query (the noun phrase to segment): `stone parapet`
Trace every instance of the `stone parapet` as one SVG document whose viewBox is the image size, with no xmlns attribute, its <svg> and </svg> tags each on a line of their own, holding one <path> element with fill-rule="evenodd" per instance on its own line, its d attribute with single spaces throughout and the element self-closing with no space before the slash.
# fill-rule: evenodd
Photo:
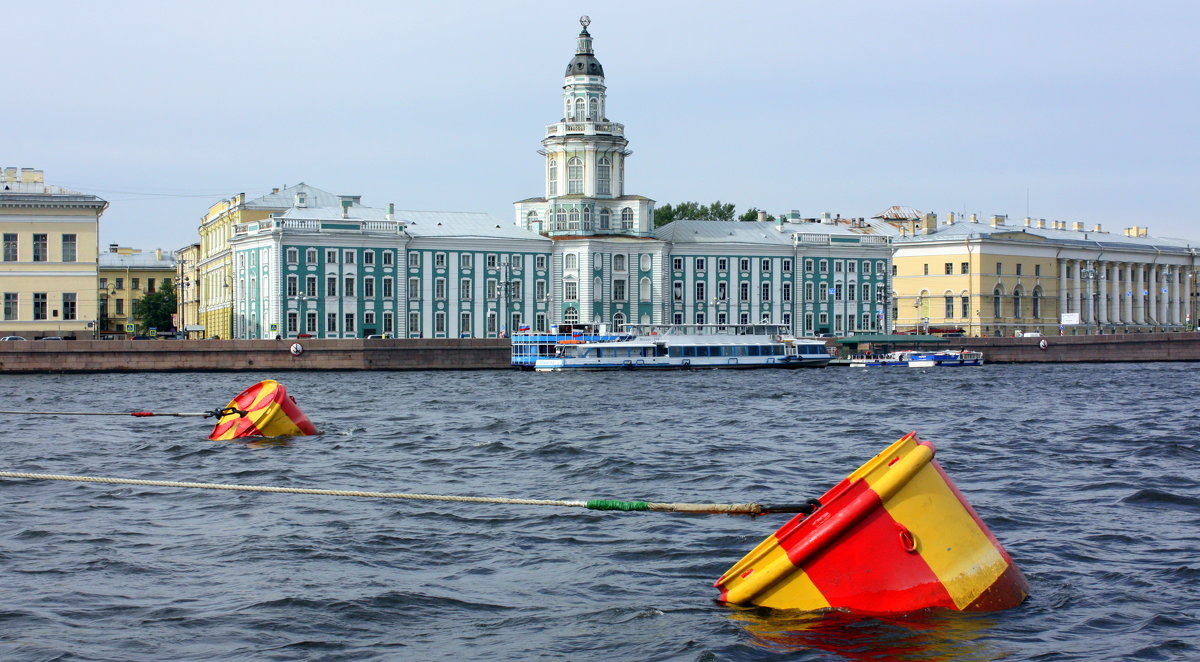
<svg viewBox="0 0 1200 662">
<path fill-rule="evenodd" d="M 135 372 L 282 370 L 419 370 L 502 369 L 510 367 L 510 342 L 506 339 L 304 339 L 300 340 L 211 340 L 133 341 L 129 340 L 13 341 L 0 343 L 0 373 Z M 299 344 L 303 350 L 297 355 L 291 351 L 293 344 Z"/>
</svg>

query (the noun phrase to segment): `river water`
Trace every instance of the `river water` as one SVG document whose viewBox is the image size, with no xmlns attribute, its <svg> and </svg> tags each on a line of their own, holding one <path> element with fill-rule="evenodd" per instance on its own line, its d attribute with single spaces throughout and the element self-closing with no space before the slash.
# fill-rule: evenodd
<svg viewBox="0 0 1200 662">
<path fill-rule="evenodd" d="M 714 579 L 788 518 L 594 512 L 577 509 L 208 491 L 13 479 L 0 479 L 0 660 L 1177 660 L 1200 658 L 1200 417 L 1194 364 L 1161 364 L 997 365 L 974 369 L 753 371 L 542 374 L 503 371 L 62 375 L 0 376 L 0 410 L 198 412 L 218 407 L 261 378 L 279 378 L 324 435 L 269 443 L 207 441 L 212 422 L 204 419 L 3 415 L 0 470 L 166 480 L 501 497 L 561 499 L 614 498 L 674 502 L 793 502 L 816 496 L 912 429 L 937 445 L 939 461 L 1026 574 L 1033 594 L 1022 607 L 992 614 L 925 613 L 889 618 L 732 608 L 715 603 Z"/>
</svg>

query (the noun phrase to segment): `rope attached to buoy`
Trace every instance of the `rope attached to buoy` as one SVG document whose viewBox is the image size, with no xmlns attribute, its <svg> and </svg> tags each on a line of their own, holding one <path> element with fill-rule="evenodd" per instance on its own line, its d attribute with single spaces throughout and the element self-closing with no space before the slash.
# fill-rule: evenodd
<svg viewBox="0 0 1200 662">
<path fill-rule="evenodd" d="M 244 417 L 248 412 L 231 407 L 226 407 L 207 412 L 183 413 L 169 413 L 142 411 L 128 412 L 73 412 L 51 411 L 5 410 L 0 412 L 0 414 L 25 415 L 68 415 L 91 416 L 120 416 L 149 417 L 153 416 L 221 418 L 231 414 L 237 414 Z"/>
<path fill-rule="evenodd" d="M 633 512 L 638 511 L 671 512 L 705 514 L 741 514 L 753 516 L 772 513 L 811 513 L 822 504 L 811 498 L 807 503 L 770 505 L 749 503 L 745 504 L 658 503 L 641 501 L 597 500 L 557 500 L 462 496 L 307 488 L 262 486 L 134 479 L 87 476 L 0 471 L 0 478 L 17 478 L 144 486 L 314 495 L 498 504 L 573 507 L 596 510 Z"/>
</svg>

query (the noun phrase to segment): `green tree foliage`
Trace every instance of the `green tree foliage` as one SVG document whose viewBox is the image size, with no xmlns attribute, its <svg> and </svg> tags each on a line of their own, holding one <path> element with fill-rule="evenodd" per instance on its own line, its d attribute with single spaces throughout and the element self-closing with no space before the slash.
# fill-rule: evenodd
<svg viewBox="0 0 1200 662">
<path fill-rule="evenodd" d="M 702 205 L 693 201 L 682 202 L 675 205 L 665 204 L 655 209 L 655 226 L 661 226 L 676 220 L 704 220 L 731 221 L 735 219 L 735 205 L 718 200 L 708 205 Z"/>
<path fill-rule="evenodd" d="M 138 308 L 134 317 L 140 333 L 145 333 L 152 327 L 161 330 L 172 329 L 172 322 L 171 315 L 177 312 L 177 298 L 173 286 L 172 278 L 164 278 L 159 289 L 142 297 L 138 303 Z"/>
<path fill-rule="evenodd" d="M 755 207 L 751 207 L 738 218 L 739 221 L 748 222 L 757 221 L 760 210 Z M 775 222 L 775 217 L 769 214 L 765 219 L 771 222 Z"/>
</svg>

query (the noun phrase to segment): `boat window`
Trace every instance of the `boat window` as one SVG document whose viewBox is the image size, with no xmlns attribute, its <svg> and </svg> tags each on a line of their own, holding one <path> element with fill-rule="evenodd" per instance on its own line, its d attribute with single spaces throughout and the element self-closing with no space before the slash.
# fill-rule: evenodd
<svg viewBox="0 0 1200 662">
<path fill-rule="evenodd" d="M 677 346 L 671 346 L 668 351 L 668 355 L 672 357 L 682 357 L 683 353 L 682 348 Z"/>
</svg>

